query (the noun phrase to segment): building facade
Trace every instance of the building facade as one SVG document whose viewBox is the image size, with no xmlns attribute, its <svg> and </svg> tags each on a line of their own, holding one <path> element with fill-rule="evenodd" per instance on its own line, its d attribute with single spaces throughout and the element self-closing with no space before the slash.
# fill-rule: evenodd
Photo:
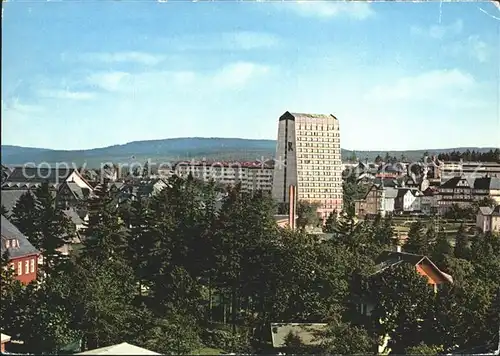
<svg viewBox="0 0 500 356">
<path fill-rule="evenodd" d="M 296 186 L 297 201 L 304 201 L 319 204 L 318 213 L 324 220 L 332 211 L 341 211 L 343 207 L 342 196 L 342 171 L 339 120 L 332 115 L 325 115 L 305 114 L 285 112 L 279 119 L 277 143 L 272 191 L 274 199 L 281 203 L 290 203 L 289 186 Z"/>
<path fill-rule="evenodd" d="M 226 162 L 216 161 L 212 162 L 206 161 L 182 161 L 176 163 L 171 169 L 165 170 L 159 170 L 159 175 L 163 177 L 167 177 L 175 174 L 181 177 L 185 177 L 190 174 L 195 178 L 205 181 L 211 180 L 224 185 L 233 185 L 241 184 L 242 191 L 256 191 L 260 190 L 271 193 L 273 174 L 273 165 L 272 161 L 260 162 L 256 161 L 246 162 Z"/>
<path fill-rule="evenodd" d="M 37 279 L 38 261 L 40 253 L 28 240 L 7 218 L 2 215 L 1 218 L 1 251 L 2 255 L 7 252 L 9 259 L 9 263 L 17 280 L 24 284 L 28 284 Z"/>
<path fill-rule="evenodd" d="M 500 204 L 500 178 L 494 177 L 478 177 L 474 178 L 470 176 L 463 175 L 458 177 L 454 177 L 439 186 L 439 213 L 442 214 L 446 213 L 453 204 L 463 208 L 470 207 L 473 202 L 477 202 L 482 200 L 485 198 L 490 198 Z"/>
<path fill-rule="evenodd" d="M 476 217 L 476 227 L 485 233 L 489 232 L 500 233 L 500 204 L 494 208 L 486 207 L 480 207 Z"/>
<path fill-rule="evenodd" d="M 439 162 L 438 171 L 438 175 L 443 183 L 444 182 L 454 177 L 459 177 L 463 175 L 467 177 L 474 178 L 487 176 L 500 178 L 500 163 L 496 162 L 478 162 L 460 161 L 456 162 L 452 161 L 445 161 L 443 162 Z"/>
</svg>

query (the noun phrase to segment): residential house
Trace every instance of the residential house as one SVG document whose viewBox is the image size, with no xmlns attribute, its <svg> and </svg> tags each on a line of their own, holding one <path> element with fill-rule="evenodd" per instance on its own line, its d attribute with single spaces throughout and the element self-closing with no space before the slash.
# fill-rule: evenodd
<svg viewBox="0 0 500 356">
<path fill-rule="evenodd" d="M 420 188 L 420 186 L 418 178 L 414 175 L 406 175 L 400 178 L 399 177 L 400 183 L 399 185 L 402 187 L 418 189 Z"/>
<path fill-rule="evenodd" d="M 124 342 L 124 343 L 109 346 L 83 352 L 78 353 L 75 355 L 159 355 L 161 354 L 133 345 L 129 344 Z"/>
<path fill-rule="evenodd" d="M 500 233 L 500 204 L 494 208 L 488 207 L 480 207 L 476 217 L 476 227 L 483 232 L 493 232 Z"/>
<path fill-rule="evenodd" d="M 363 218 L 379 214 L 383 216 L 387 214 L 392 214 L 395 209 L 395 200 L 397 196 L 397 189 L 390 186 L 386 187 L 384 182 L 386 180 L 381 180 L 382 184 L 372 184 L 363 199 L 355 201 L 355 212 L 356 216 Z M 389 185 L 395 186 L 395 184 L 391 184 Z M 394 182 L 390 179 L 389 182 Z"/>
<path fill-rule="evenodd" d="M 382 195 L 383 189 L 382 190 L 378 184 L 372 184 L 368 191 L 363 199 L 355 201 L 355 213 L 357 217 L 364 218 L 370 216 L 377 215 L 382 210 L 383 204 L 383 199 Z"/>
<path fill-rule="evenodd" d="M 439 162 L 438 172 L 441 182 L 445 182 L 450 179 L 456 177 L 465 176 L 469 178 L 475 178 L 487 176 L 500 178 L 500 162 L 473 162 L 460 160 L 459 162 L 453 161 L 445 161 Z"/>
<path fill-rule="evenodd" d="M 393 164 L 391 163 L 387 163 L 383 165 L 381 165 L 376 175 L 376 177 L 383 178 L 396 178 L 404 176 L 406 172 L 406 167 L 403 163 L 399 162 Z"/>
<path fill-rule="evenodd" d="M 474 185 L 474 180 L 463 175 L 462 176 L 454 177 L 439 186 L 439 207 L 438 212 L 442 215 L 446 213 L 450 208 L 454 204 L 463 208 L 470 206 L 473 201 L 472 194 L 472 189 Z"/>
<path fill-rule="evenodd" d="M 302 345 L 307 346 L 319 346 L 321 343 L 321 338 L 320 333 L 327 330 L 328 324 L 324 323 L 271 323 L 271 335 L 273 348 L 282 350 L 286 350 L 286 342 L 288 337 L 292 335 L 296 338 L 300 339 Z"/>
<path fill-rule="evenodd" d="M 71 207 L 76 208 L 81 207 L 83 202 L 90 196 L 92 195 L 92 189 L 84 186 L 83 187 L 75 182 L 69 181 L 64 181 L 59 187 L 57 193 L 56 200 L 56 204 L 58 208 L 63 209 L 67 209 Z"/>
<path fill-rule="evenodd" d="M 36 188 L 46 181 L 53 189 L 57 190 L 63 182 L 73 182 L 82 188 L 86 188 L 92 191 L 92 187 L 78 171 L 77 169 L 69 168 L 54 168 L 32 167 L 23 166 L 21 167 L 15 167 L 11 173 L 2 184 L 2 189 L 29 189 Z"/>
<path fill-rule="evenodd" d="M 1 251 L 2 255 L 7 251 L 9 258 L 9 262 L 16 273 L 16 278 L 22 283 L 27 284 L 37 279 L 38 259 L 40 253 L 28 240 L 26 236 L 19 231 L 7 218 L 2 215 L 1 218 Z"/>
<path fill-rule="evenodd" d="M 1 190 L 1 203 L 5 208 L 8 214 L 12 214 L 13 209 L 22 195 L 28 193 L 33 194 L 31 190 L 16 189 Z M 83 229 L 84 219 L 88 215 L 85 209 L 82 209 L 70 207 L 68 208 L 64 208 L 63 212 L 71 221 L 74 224 L 77 235 L 74 239 L 73 243 L 79 243 L 79 232 Z M 71 250 L 70 244 L 62 247 L 60 251 L 63 253 L 66 253 Z M 55 191 L 53 191 L 55 197 Z"/>
<path fill-rule="evenodd" d="M 354 176 L 358 182 L 363 181 L 368 181 L 373 180 L 378 172 L 379 167 L 378 164 L 359 161 L 357 165 L 353 166 L 344 172 L 347 175 Z"/>
<path fill-rule="evenodd" d="M 453 283 L 453 277 L 442 271 L 426 256 L 403 252 L 402 252 L 399 247 L 397 251 L 384 251 L 379 255 L 375 261 L 376 263 L 375 271 L 372 276 L 376 275 L 387 269 L 403 264 L 407 264 L 415 267 L 416 272 L 427 278 L 428 283 L 433 286 L 436 292 L 443 284 Z M 369 303 L 358 306 L 362 314 L 370 315 L 374 305 Z"/>
<path fill-rule="evenodd" d="M 382 196 L 383 198 L 383 205 L 381 214 L 384 215 L 392 214 L 395 210 L 395 203 L 398 193 L 398 189 L 397 189 L 390 187 L 384 187 Z"/>
<path fill-rule="evenodd" d="M 430 215 L 438 213 L 439 192 L 437 188 L 433 187 L 429 187 L 422 192 L 421 200 L 420 204 L 421 212 L 426 215 Z"/>
<path fill-rule="evenodd" d="M 377 258 L 375 261 L 377 265 L 375 274 L 379 273 L 388 268 L 394 267 L 400 264 L 409 264 L 415 267 L 417 272 L 428 279 L 428 283 L 436 287 L 448 283 L 453 283 L 453 278 L 439 269 L 427 256 L 414 254 L 400 251 L 383 251 Z"/>
<path fill-rule="evenodd" d="M 462 175 L 450 179 L 439 186 L 439 213 L 444 214 L 454 204 L 463 208 L 471 206 L 473 202 L 481 200 L 488 197 L 500 204 L 500 178 L 494 177 L 478 177 L 474 178 L 466 175 Z"/>
<path fill-rule="evenodd" d="M 414 267 L 416 272 L 427 279 L 428 284 L 433 287 L 436 293 L 442 285 L 453 283 L 453 278 L 439 269 L 427 256 L 401 252 L 398 247 L 398 251 L 383 251 L 376 260 L 377 265 L 375 266 L 376 270 L 368 279 L 390 268 L 393 268 L 402 264 L 406 264 Z M 357 310 L 361 315 L 370 316 L 377 303 L 371 296 L 367 295 L 360 296 L 355 297 Z M 383 354 L 387 353 L 387 348 L 390 337 L 386 335 L 380 342 L 378 349 L 378 354 Z"/>
<path fill-rule="evenodd" d="M 421 194 L 418 189 L 410 188 L 399 188 L 397 194 L 395 201 L 394 210 L 401 213 L 412 212 L 420 212 L 421 210 L 420 201 L 421 203 Z"/>
<path fill-rule="evenodd" d="M 10 336 L 2 333 L 0 335 L 1 338 L 0 339 L 1 348 L 0 352 L 3 353 L 7 352 L 6 351 L 6 345 L 10 342 L 11 338 Z"/>
<path fill-rule="evenodd" d="M 1 192 L 1 203 L 10 215 L 13 211 L 13 209 L 22 195 L 28 193 L 32 194 L 31 190 L 21 189 L 10 189 L 6 190 L 2 189 Z"/>
<path fill-rule="evenodd" d="M 498 204 L 500 204 L 500 177 L 490 177 L 484 176 L 486 177 L 479 177 L 475 179 L 472 189 L 473 201 L 479 201 L 485 198 L 490 198 L 494 200 Z"/>
</svg>

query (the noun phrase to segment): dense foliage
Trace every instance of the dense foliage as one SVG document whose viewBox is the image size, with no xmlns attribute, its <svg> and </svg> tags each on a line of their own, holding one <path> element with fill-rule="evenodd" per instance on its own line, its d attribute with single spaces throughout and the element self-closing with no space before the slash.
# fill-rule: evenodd
<svg viewBox="0 0 500 356">
<path fill-rule="evenodd" d="M 127 342 L 165 354 L 187 354 L 204 347 L 238 353 L 246 352 L 271 353 L 271 323 L 328 323 L 327 329 L 316 337 L 321 341 L 312 349 L 291 335 L 286 341 L 291 353 L 325 353 L 346 354 L 373 353 L 386 335 L 390 336 L 389 347 L 396 353 L 433 353 L 477 346 L 495 339 L 499 322 L 500 238 L 490 235 L 477 235 L 469 239 L 461 229 L 454 249 L 439 233 L 419 222 L 412 227 L 407 249 L 435 258 L 439 267 L 454 277 L 455 283 L 435 293 L 414 268 L 403 265 L 376 273 L 375 259 L 383 250 L 392 249 L 393 235 L 391 219 L 378 217 L 373 221 L 357 222 L 349 211 L 329 217 L 325 230 L 331 237 L 326 240 L 304 232 L 278 228 L 273 217 L 276 208 L 271 198 L 261 193 L 244 193 L 237 187 L 231 189 L 218 207 L 215 185 L 201 183 L 191 178 L 172 177 L 169 186 L 153 197 L 117 205 L 106 185 L 100 186 L 88 202 L 89 218 L 84 234 L 83 248 L 64 263 L 52 263 L 38 283 L 24 287 L 15 281 L 9 269 L 2 269 L 2 332 L 24 341 L 23 352 L 42 353 L 62 353 L 69 344 L 77 342 L 86 350 L 123 342 Z M 62 240 L 66 235 L 53 225 L 62 221 L 59 213 L 40 190 L 33 200 L 26 195 L 14 210 L 13 220 L 50 258 L 57 243 L 45 243 L 49 232 Z M 372 314 L 364 317 L 359 311 L 360 297 L 373 302 Z M 7 256 L 3 256 L 2 267 L 6 267 Z M 40 215 L 42 203 L 47 212 Z M 28 224 L 32 215 L 34 225 Z"/>
<path fill-rule="evenodd" d="M 438 155 L 438 159 L 444 161 L 460 161 L 462 158 L 464 161 L 487 162 L 500 162 L 500 149 L 496 148 L 495 150 L 491 149 L 486 152 L 477 152 L 474 150 L 471 151 L 467 149 L 467 150 L 463 152 L 457 151 L 453 151 L 449 153 L 442 153 Z"/>
</svg>

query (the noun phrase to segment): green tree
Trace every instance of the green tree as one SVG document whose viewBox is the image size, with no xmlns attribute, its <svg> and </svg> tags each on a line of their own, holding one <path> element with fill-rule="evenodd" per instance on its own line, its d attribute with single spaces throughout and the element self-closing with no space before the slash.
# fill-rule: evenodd
<svg viewBox="0 0 500 356">
<path fill-rule="evenodd" d="M 132 269 L 124 260 L 108 258 L 96 258 L 91 255 L 83 255 L 71 271 L 71 290 L 70 297 L 74 308 L 73 319 L 74 324 L 83 336 L 83 350 L 93 349 L 122 342 L 127 335 L 128 320 L 132 318 L 134 310 L 132 303 L 136 290 L 136 285 Z"/>
<path fill-rule="evenodd" d="M 425 230 L 423 223 L 419 220 L 418 220 L 411 224 L 408 234 L 408 239 L 404 247 L 405 251 L 416 254 L 423 254 L 423 255 L 427 254 L 429 246 L 428 241 L 428 236 Z"/>
<path fill-rule="evenodd" d="M 437 355 L 442 353 L 443 352 L 443 348 L 438 346 L 428 346 L 422 343 L 418 345 L 410 347 L 405 351 L 405 354 L 412 355 Z"/>
<path fill-rule="evenodd" d="M 437 238 L 435 245 L 433 246 L 432 257 L 433 262 L 437 264 L 440 268 L 444 267 L 447 256 L 453 256 L 453 250 L 448 240 L 447 235 L 443 232 L 439 232 Z"/>
<path fill-rule="evenodd" d="M 65 262 L 65 258 L 60 251 L 63 246 L 71 241 L 71 239 L 76 233 L 74 227 L 69 219 L 61 210 L 56 207 L 54 194 L 50 189 L 48 183 L 44 183 L 35 191 L 36 203 L 36 219 L 34 223 L 40 234 L 40 246 L 43 256 L 43 263 L 44 271 L 49 273 L 57 269 L 58 265 Z"/>
<path fill-rule="evenodd" d="M 12 222 L 29 240 L 34 247 L 39 249 L 41 248 L 42 240 L 41 234 L 36 224 L 39 217 L 39 213 L 36 208 L 37 204 L 34 195 L 31 191 L 28 191 L 21 196 L 12 210 Z"/>
<path fill-rule="evenodd" d="M 156 318 L 152 318 L 148 321 L 147 332 L 142 335 L 139 342 L 143 347 L 165 355 L 188 355 L 201 347 L 201 342 L 196 320 L 191 317 L 180 314 L 174 310 L 169 312 L 165 317 L 160 319 Z"/>
<path fill-rule="evenodd" d="M 331 233 L 335 232 L 335 230 L 337 222 L 337 212 L 335 211 L 331 213 L 330 213 L 327 219 L 326 220 L 325 224 L 323 227 L 323 232 L 327 233 Z"/>
<path fill-rule="evenodd" d="M 47 276 L 39 287 L 29 286 L 25 289 L 23 297 L 26 301 L 26 308 L 21 309 L 26 317 L 26 322 L 23 326 L 23 330 L 21 338 L 24 342 L 26 346 L 25 352 L 36 353 L 62 353 L 67 345 L 79 340 L 81 336 L 80 331 L 74 328 L 71 301 L 67 296 L 70 294 L 69 285 L 67 278 L 69 276 L 62 273 L 52 274 Z"/>
<path fill-rule="evenodd" d="M 146 199 L 140 197 L 131 203 L 131 209 L 128 221 L 130 228 L 129 238 L 127 239 L 126 258 L 133 270 L 138 281 L 138 290 L 141 295 L 143 287 L 151 274 L 155 272 L 156 267 L 158 267 L 159 245 L 158 236 L 153 233 L 152 227 L 153 225 L 152 214 L 148 207 L 148 203 Z"/>
<path fill-rule="evenodd" d="M 375 242 L 383 246 L 387 247 L 393 244 L 393 239 L 395 235 L 393 227 L 392 218 L 389 216 L 382 219 L 380 216 L 377 216 L 372 225 L 373 229 L 373 238 Z"/>
<path fill-rule="evenodd" d="M 466 233 L 464 224 L 461 224 L 457 232 L 455 240 L 454 253 L 455 257 L 464 259 L 468 259 L 470 255 L 470 252 L 469 241 Z"/>
<path fill-rule="evenodd" d="M 84 239 L 84 245 L 83 254 L 92 256 L 96 261 L 102 261 L 110 259 L 123 259 L 125 256 L 127 234 L 127 230 L 120 218 L 116 205 L 108 189 L 108 185 L 105 183 L 97 186 L 94 190 L 95 196 L 89 199 L 88 204 L 88 220 L 83 231 Z"/>
<path fill-rule="evenodd" d="M 418 345 L 422 341 L 426 342 L 425 325 L 433 321 L 430 312 L 434 295 L 433 289 L 429 286 L 426 279 L 417 273 L 413 265 L 401 264 L 382 271 L 369 279 L 364 291 L 371 300 L 375 301 L 375 305 L 370 317 L 372 330 L 381 338 L 388 334 L 390 338 L 389 347 L 396 353 L 401 353 L 409 347 Z"/>
<path fill-rule="evenodd" d="M 317 226 L 320 222 L 320 220 L 317 212 L 318 204 L 315 204 L 304 201 L 299 201 L 297 205 L 297 218 L 296 223 L 298 228 L 304 230 L 308 226 Z"/>
<path fill-rule="evenodd" d="M 286 348 L 287 352 L 294 354 L 301 354 L 311 350 L 307 350 L 311 348 L 309 348 L 305 345 L 304 344 L 301 338 L 297 333 L 294 333 L 291 331 L 285 336 L 284 341 L 284 347 Z"/>
<path fill-rule="evenodd" d="M 367 331 L 361 327 L 349 324 L 337 319 L 331 322 L 330 322 L 326 332 L 321 333 L 321 349 L 322 353 L 343 355 L 354 354 L 368 354 L 373 351 L 375 344 L 374 340 L 369 335 Z"/>
</svg>

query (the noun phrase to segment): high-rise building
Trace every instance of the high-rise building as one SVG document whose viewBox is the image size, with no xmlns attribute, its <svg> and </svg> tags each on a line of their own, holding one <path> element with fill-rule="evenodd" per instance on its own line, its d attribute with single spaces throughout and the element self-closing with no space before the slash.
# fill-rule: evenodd
<svg viewBox="0 0 500 356">
<path fill-rule="evenodd" d="M 331 211 L 342 211 L 342 172 L 339 123 L 338 119 L 332 115 L 320 115 L 285 112 L 279 119 L 278 133 L 272 190 L 274 199 L 282 203 L 290 203 L 290 186 L 295 186 L 296 200 L 318 203 L 318 213 L 325 219 Z"/>
</svg>

